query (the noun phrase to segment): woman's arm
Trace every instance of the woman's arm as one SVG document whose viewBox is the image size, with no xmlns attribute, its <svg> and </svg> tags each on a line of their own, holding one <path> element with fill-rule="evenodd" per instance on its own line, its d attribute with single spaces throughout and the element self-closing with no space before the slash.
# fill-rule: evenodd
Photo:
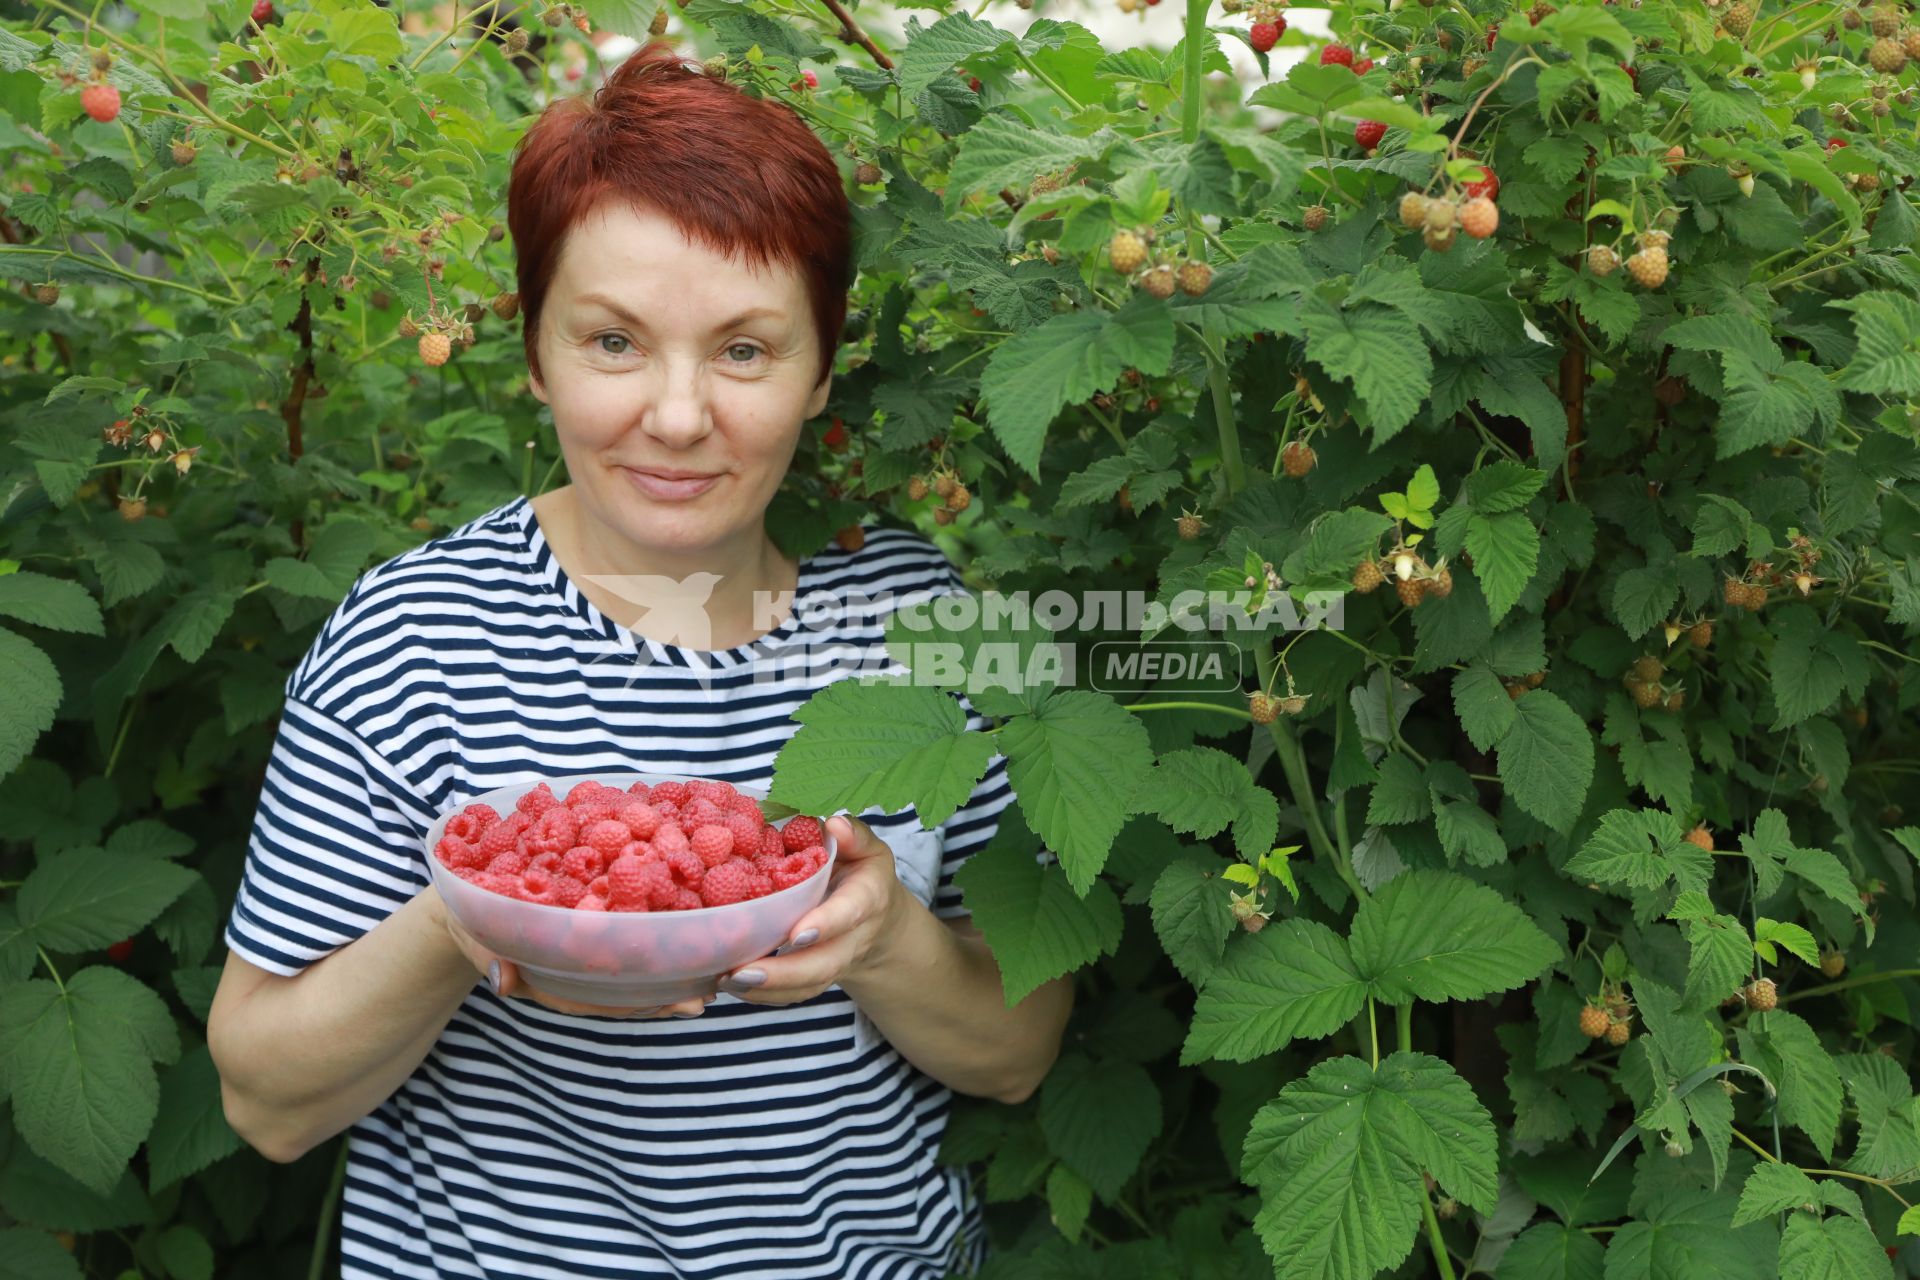
<svg viewBox="0 0 1920 1280">
<path fill-rule="evenodd" d="M 1044 983 L 1012 1009 L 1006 1008 L 999 966 L 971 921 L 942 921 L 897 879 L 892 851 L 864 822 L 838 815 L 828 822 L 839 843 L 834 886 L 825 900 L 795 923 L 795 938 L 817 929 L 817 942 L 757 961 L 722 978 L 721 988 L 753 1003 L 790 1004 L 810 998 L 838 983 L 896 1048 L 921 1071 L 960 1092 L 1016 1103 L 1031 1095 L 1055 1061 L 1074 996 L 1070 977 Z"/>
</svg>

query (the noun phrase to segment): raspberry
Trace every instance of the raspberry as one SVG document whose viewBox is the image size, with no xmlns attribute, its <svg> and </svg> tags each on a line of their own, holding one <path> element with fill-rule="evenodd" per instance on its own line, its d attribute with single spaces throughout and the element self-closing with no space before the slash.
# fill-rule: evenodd
<svg viewBox="0 0 1920 1280">
<path fill-rule="evenodd" d="M 763 896 L 771 890 L 772 880 L 746 860 L 731 859 L 709 869 L 701 883 L 700 894 L 703 905 L 711 907 L 723 906 Z"/>
<path fill-rule="evenodd" d="M 1428 580 L 1427 590 L 1429 595 L 1439 599 L 1444 599 L 1450 596 L 1453 586 L 1453 580 L 1449 568 L 1443 565 L 1436 570 L 1434 577 Z"/>
<path fill-rule="evenodd" d="M 1363 594 L 1370 593 L 1384 583 L 1385 577 L 1377 561 L 1369 559 L 1357 566 L 1353 572 L 1351 580 L 1356 590 Z"/>
<path fill-rule="evenodd" d="M 662 824 L 678 824 L 680 817 L 680 807 L 672 803 L 656 799 L 649 802 Z"/>
<path fill-rule="evenodd" d="M 651 798 L 652 790 L 649 784 L 643 781 L 637 781 L 629 788 L 627 794 L 631 797 L 646 801 Z"/>
<path fill-rule="evenodd" d="M 681 887 L 697 887 L 703 879 L 707 868 L 706 863 L 689 848 L 677 850 L 664 854 L 664 862 L 673 881 Z"/>
<path fill-rule="evenodd" d="M 1610 1024 L 1610 1019 L 1606 1010 L 1596 1005 L 1588 1004 L 1583 1007 L 1579 1015 L 1579 1029 L 1586 1037 L 1598 1039 L 1606 1034 Z"/>
<path fill-rule="evenodd" d="M 263 26 L 267 25 L 273 21 L 275 14 L 274 7 L 271 0 L 255 0 L 251 13 L 252 19 L 256 25 Z"/>
<path fill-rule="evenodd" d="M 1321 65 L 1339 64 L 1351 68 L 1354 62 L 1354 54 L 1351 48 L 1343 44 L 1334 43 L 1323 47 L 1319 55 L 1319 61 Z"/>
<path fill-rule="evenodd" d="M 1284 473 L 1291 478 L 1302 478 L 1312 470 L 1317 461 L 1317 456 L 1311 447 L 1298 439 L 1289 443 L 1282 452 L 1282 465 Z"/>
<path fill-rule="evenodd" d="M 1212 278 L 1212 269 L 1205 261 L 1189 260 L 1182 264 L 1178 270 L 1177 280 L 1180 291 L 1190 296 L 1200 296 L 1206 293 Z"/>
<path fill-rule="evenodd" d="M 488 864 L 487 870 L 495 875 L 509 877 L 517 877 L 523 873 L 530 864 L 529 856 L 516 849 L 509 849 L 494 856 Z"/>
<path fill-rule="evenodd" d="M 524 888 L 518 873 L 509 874 L 493 872 L 490 868 L 476 883 L 491 892 L 516 899 L 524 896 Z"/>
<path fill-rule="evenodd" d="M 1115 233 L 1108 246 L 1109 260 L 1114 270 L 1124 275 L 1130 275 L 1145 262 L 1147 251 L 1145 243 L 1139 235 L 1131 231 L 1122 230 Z M 936 481 L 935 491 L 939 493 L 939 485 Z"/>
<path fill-rule="evenodd" d="M 1904 67 L 1908 59 L 1905 48 L 1900 41 L 1890 37 L 1876 39 L 1868 52 L 1868 61 L 1876 71 L 1890 75 L 1898 74 Z"/>
<path fill-rule="evenodd" d="M 1499 180 L 1490 167 L 1484 165 L 1480 166 L 1482 179 L 1463 183 L 1463 189 L 1469 197 L 1483 196 L 1490 200 L 1497 200 L 1499 188 Z"/>
<path fill-rule="evenodd" d="M 1713 635 L 1713 623 L 1709 620 L 1703 620 L 1689 629 L 1688 634 L 1690 643 L 1697 648 L 1704 648 L 1710 646 Z"/>
<path fill-rule="evenodd" d="M 578 902 L 573 905 L 576 910 L 585 911 L 604 912 L 608 910 L 608 905 L 604 899 L 590 892 L 580 898 Z"/>
<path fill-rule="evenodd" d="M 650 883 L 666 878 L 666 868 L 660 864 L 660 872 L 649 875 L 646 865 L 636 857 L 623 855 L 615 860 L 605 869 L 609 903 L 617 910 L 631 910 L 646 904 L 650 897 Z"/>
<path fill-rule="evenodd" d="M 727 812 L 747 815 L 754 819 L 756 824 L 764 823 L 765 819 L 759 801 L 752 796 L 737 792 L 725 800 L 722 806 Z"/>
<path fill-rule="evenodd" d="M 1625 1020 L 1609 1022 L 1606 1032 L 1606 1040 L 1610 1046 L 1624 1046 L 1631 1038 L 1631 1030 L 1629 1025 Z"/>
<path fill-rule="evenodd" d="M 1382 122 L 1370 120 L 1361 120 L 1355 125 L 1354 136 L 1356 144 L 1363 149 L 1371 149 L 1379 145 L 1388 127 Z"/>
<path fill-rule="evenodd" d="M 870 162 L 863 161 L 856 166 L 854 176 L 856 184 L 864 186 L 874 185 L 880 183 L 884 175 L 879 166 Z"/>
<path fill-rule="evenodd" d="M 1846 960 L 1844 954 L 1837 950 L 1827 950 L 1821 954 L 1819 964 L 1822 975 L 1830 979 L 1837 979 L 1844 973 L 1846 966 Z"/>
<path fill-rule="evenodd" d="M 197 155 L 197 149 L 191 141 L 179 140 L 170 145 L 171 157 L 175 165 L 184 166 L 192 163 Z"/>
<path fill-rule="evenodd" d="M 1149 269 L 1139 282 L 1141 288 L 1150 295 L 1164 300 L 1172 295 L 1178 285 L 1172 265 L 1162 263 Z"/>
<path fill-rule="evenodd" d="M 1497 206 L 1485 197 L 1472 197 L 1462 207 L 1459 214 L 1460 228 L 1475 239 L 1486 239 L 1497 230 L 1499 216 Z"/>
<path fill-rule="evenodd" d="M 783 841 L 782 832 L 778 829 L 768 825 L 760 830 L 754 858 L 768 857 L 777 858 L 784 857 L 787 851 Z"/>
<path fill-rule="evenodd" d="M 814 845 L 822 843 L 824 836 L 823 824 L 816 818 L 802 815 L 790 819 L 780 831 L 782 845 L 787 851 L 797 852 Z"/>
<path fill-rule="evenodd" d="M 725 819 L 725 811 L 709 797 L 701 796 L 683 809 L 684 816 L 681 825 L 691 834 L 692 830 L 700 826 L 722 824 Z"/>
<path fill-rule="evenodd" d="M 1709 853 L 1713 852 L 1715 847 L 1711 834 L 1707 827 L 1703 825 L 1698 825 L 1682 837 L 1689 843 Z"/>
<path fill-rule="evenodd" d="M 611 860 L 619 855 L 632 838 L 632 834 L 626 824 L 612 819 L 605 819 L 583 826 L 577 835 L 579 845 L 589 846 L 600 852 L 605 859 Z"/>
<path fill-rule="evenodd" d="M 1273 696 L 1263 691 L 1257 691 L 1248 696 L 1249 713 L 1254 723 L 1261 724 L 1272 724 L 1279 716 L 1279 702 Z"/>
<path fill-rule="evenodd" d="M 1194 540 L 1199 538 L 1205 527 L 1205 523 L 1202 517 L 1187 512 L 1176 519 L 1176 529 L 1179 537 L 1184 540 Z"/>
<path fill-rule="evenodd" d="M 444 865 L 450 868 L 465 868 L 478 869 L 486 865 L 488 860 L 480 854 L 476 846 L 467 840 L 456 836 L 444 836 L 435 847 L 435 854 Z"/>
<path fill-rule="evenodd" d="M 1284 18 L 1278 18 L 1272 22 L 1257 22 L 1252 25 L 1249 32 L 1250 45 L 1256 52 L 1264 54 L 1271 50 L 1284 30 Z"/>
<path fill-rule="evenodd" d="M 1627 269 L 1637 283 L 1646 288 L 1658 288 L 1668 276 L 1668 259 L 1664 249 L 1648 245 L 1626 259 Z"/>
<path fill-rule="evenodd" d="M 734 835 L 727 827 L 715 824 L 706 824 L 697 828 L 689 838 L 689 847 L 706 868 L 714 868 L 729 860 L 735 845 Z"/>
<path fill-rule="evenodd" d="M 110 83 L 90 83 L 81 90 L 80 101 L 86 114 L 99 122 L 111 122 L 119 114 L 121 98 L 119 90 Z"/>
<path fill-rule="evenodd" d="M 1878 7 L 1869 15 L 1869 27 L 1875 37 L 1890 37 L 1896 35 L 1900 29 L 1902 18 L 1900 10 L 1889 4 Z"/>
<path fill-rule="evenodd" d="M 499 815 L 488 805 L 473 805 L 455 815 L 448 821 L 444 834 L 472 842 L 477 842 L 491 826 L 499 821 Z"/>
<path fill-rule="evenodd" d="M 1611 246 L 1602 244 L 1591 246 L 1587 252 L 1588 266 L 1596 277 L 1605 277 L 1612 274 L 1621 264 L 1620 256 Z"/>
<path fill-rule="evenodd" d="M 675 781 L 669 781 L 653 785 L 649 799 L 680 806 L 691 796 L 686 783 Z"/>
<path fill-rule="evenodd" d="M 1657 681 L 1665 674 L 1664 664 L 1654 655 L 1642 655 L 1634 661 L 1630 668 L 1632 678 L 1643 681 Z"/>
<path fill-rule="evenodd" d="M 604 900 L 610 900 L 610 889 L 607 876 L 603 873 L 588 883 L 588 893 L 597 896 Z"/>
<path fill-rule="evenodd" d="M 516 811 L 513 815 L 494 824 L 487 829 L 478 842 L 480 850 L 491 858 L 515 848 L 522 832 L 531 821 L 525 813 Z"/>
<path fill-rule="evenodd" d="M 553 793 L 549 784 L 542 782 L 516 800 L 516 810 L 536 818 L 561 804 L 560 800 Z"/>
<path fill-rule="evenodd" d="M 1485 39 L 1485 49 L 1490 52 L 1494 47 L 1497 41 L 1499 33 L 1499 24 L 1492 24 L 1487 31 Z"/>
<path fill-rule="evenodd" d="M 1742 0 L 1727 9 L 1721 16 L 1720 25 L 1728 32 L 1737 37 L 1744 36 L 1751 27 L 1754 16 L 1753 6 Z"/>
<path fill-rule="evenodd" d="M 1396 593 L 1404 606 L 1411 608 L 1417 606 L 1423 601 L 1429 589 L 1429 584 L 1425 579 L 1415 579 L 1397 580 L 1395 583 Z"/>
<path fill-rule="evenodd" d="M 642 840 L 650 839 L 658 829 L 661 819 L 653 807 L 643 802 L 625 804 L 615 812 L 614 818 L 625 825 L 634 838 Z"/>
<path fill-rule="evenodd" d="M 579 825 L 573 814 L 562 806 L 545 812 L 527 833 L 526 848 L 535 855 L 546 852 L 562 854 L 579 842 Z"/>
<path fill-rule="evenodd" d="M 433 367 L 444 365 L 450 357 L 452 351 L 450 338 L 446 334 L 435 332 L 421 333 L 418 343 L 418 354 L 424 363 Z"/>
<path fill-rule="evenodd" d="M 746 856 L 758 848 L 763 821 L 742 813 L 730 812 L 726 815 L 723 825 L 732 833 L 734 849 L 742 852 L 742 856 Z"/>
<path fill-rule="evenodd" d="M 593 803 L 599 800 L 603 788 L 601 783 L 590 780 L 577 783 L 566 795 L 564 803 L 569 807 Z"/>
<path fill-rule="evenodd" d="M 1402 196 L 1398 210 L 1399 217 L 1403 226 L 1409 229 L 1424 229 L 1428 202 L 1427 197 L 1417 192 L 1407 192 Z"/>
<path fill-rule="evenodd" d="M 566 874 L 562 874 L 552 877 L 548 894 L 553 905 L 572 908 L 588 893 L 586 884 Z"/>
<path fill-rule="evenodd" d="M 1663 697 L 1658 685 L 1633 680 L 1629 680 L 1626 685 L 1635 705 L 1643 709 L 1650 709 L 1658 705 Z"/>
<path fill-rule="evenodd" d="M 1762 978 L 1750 984 L 1745 990 L 1746 999 L 1750 1008 L 1758 1012 L 1764 1012 L 1774 1009 L 1778 1003 L 1777 988 L 1772 979 Z"/>
<path fill-rule="evenodd" d="M 725 803 L 738 792 L 729 784 L 716 780 L 695 780 L 687 784 L 687 791 L 690 798 L 707 800 L 716 806 L 724 807 Z"/>
<path fill-rule="evenodd" d="M 793 887 L 810 878 L 818 869 L 818 864 L 802 854 L 790 856 L 786 863 L 772 872 L 770 876 L 772 891 L 777 892 Z"/>
<path fill-rule="evenodd" d="M 693 888 L 682 888 L 676 890 L 673 899 L 666 909 L 673 910 L 697 910 L 702 908 L 704 904 L 697 890 Z"/>
<path fill-rule="evenodd" d="M 915 475 L 909 478 L 906 487 L 906 492 L 910 501 L 920 501 L 925 499 L 929 492 L 929 485 L 925 478 L 919 475 Z"/>
<path fill-rule="evenodd" d="M 665 858 L 676 852 L 683 852 L 689 849 L 689 842 L 683 828 L 676 823 L 663 822 L 651 839 L 652 847 Z"/>
<path fill-rule="evenodd" d="M 604 873 L 609 863 L 619 856 L 622 851 L 617 850 L 611 855 L 599 848 L 584 843 L 569 850 L 562 856 L 561 871 L 585 884 L 589 884 Z"/>
<path fill-rule="evenodd" d="M 1356 60 L 1352 65 L 1352 69 L 1356 75 L 1363 75 L 1372 69 L 1374 63 L 1372 59 L 1363 57 Z"/>
</svg>

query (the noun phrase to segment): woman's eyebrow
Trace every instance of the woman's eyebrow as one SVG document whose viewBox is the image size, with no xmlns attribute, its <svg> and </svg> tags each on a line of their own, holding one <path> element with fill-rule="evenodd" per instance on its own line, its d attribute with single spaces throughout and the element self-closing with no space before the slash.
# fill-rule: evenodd
<svg viewBox="0 0 1920 1280">
<path fill-rule="evenodd" d="M 608 296 L 596 292 L 580 295 L 577 301 L 582 305 L 597 305 L 640 329 L 647 328 L 644 320 Z M 716 326 L 716 331 L 731 329 L 755 318 L 766 318 L 784 322 L 788 318 L 786 312 L 780 309 L 767 307 L 752 307 Z"/>
</svg>

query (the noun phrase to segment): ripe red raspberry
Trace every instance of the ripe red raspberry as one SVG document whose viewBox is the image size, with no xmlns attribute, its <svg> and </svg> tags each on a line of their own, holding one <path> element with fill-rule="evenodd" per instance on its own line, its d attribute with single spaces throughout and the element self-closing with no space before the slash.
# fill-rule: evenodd
<svg viewBox="0 0 1920 1280">
<path fill-rule="evenodd" d="M 729 860 L 735 845 L 734 833 L 725 826 L 709 823 L 698 827 L 689 838 L 689 844 L 692 851 L 707 868 L 714 868 Z"/>
<path fill-rule="evenodd" d="M 809 89 L 817 89 L 819 82 L 816 72 L 809 68 L 803 70 L 803 79 Z"/>
<path fill-rule="evenodd" d="M 583 830 L 597 822 L 613 819 L 617 816 L 616 807 L 601 800 L 569 806 L 569 810 L 574 816 L 577 824 Z"/>
<path fill-rule="evenodd" d="M 1353 65 L 1352 69 L 1356 75 L 1363 75 L 1372 69 L 1374 63 L 1371 58 L 1362 57 L 1356 60 Z"/>
<path fill-rule="evenodd" d="M 1356 124 L 1354 134 L 1356 144 L 1364 149 L 1371 149 L 1379 145 L 1387 129 L 1386 123 L 1370 120 L 1362 120 Z"/>
<path fill-rule="evenodd" d="M 594 848 L 609 860 L 619 855 L 632 838 L 632 834 L 626 824 L 614 819 L 605 819 L 583 826 L 577 837 L 578 844 Z"/>
<path fill-rule="evenodd" d="M 538 817 L 561 804 L 559 798 L 553 793 L 549 784 L 543 781 L 520 797 L 516 802 L 516 810 L 534 817 Z"/>
<path fill-rule="evenodd" d="M 1464 183 L 1463 188 L 1469 197 L 1484 196 L 1491 200 L 1496 200 L 1500 186 L 1499 179 L 1488 166 L 1480 166 L 1482 178 L 1478 180 Z"/>
<path fill-rule="evenodd" d="M 663 856 L 669 856 L 678 851 L 686 851 L 689 847 L 688 839 L 683 828 L 675 822 L 663 822 L 651 838 L 651 845 Z"/>
<path fill-rule="evenodd" d="M 813 845 L 822 843 L 824 838 L 823 825 L 817 818 L 802 815 L 791 818 L 781 830 L 782 843 L 787 850 L 797 852 Z"/>
<path fill-rule="evenodd" d="M 259 26 L 265 26 L 272 22 L 275 16 L 275 12 L 272 0 L 255 0 L 251 13 L 252 21 Z"/>
<path fill-rule="evenodd" d="M 87 115 L 100 122 L 111 122 L 119 114 L 121 98 L 119 90 L 110 83 L 89 83 L 81 90 L 80 99 L 84 110 Z"/>
<path fill-rule="evenodd" d="M 603 785 L 591 779 L 579 783 L 569 790 L 564 801 L 567 806 L 572 807 L 597 802 L 603 789 Z"/>
<path fill-rule="evenodd" d="M 1271 50 L 1284 30 L 1284 18 L 1280 18 L 1273 22 L 1257 22 L 1252 25 L 1249 34 L 1250 44 L 1256 52 L 1265 53 Z"/>
<path fill-rule="evenodd" d="M 660 817 L 650 804 L 642 802 L 629 802 L 614 812 L 614 818 L 626 826 L 634 838 L 642 840 L 650 839 L 660 826 Z"/>
<path fill-rule="evenodd" d="M 444 833 L 477 843 L 492 825 L 500 821 L 500 815 L 490 806 L 483 804 L 471 804 L 450 819 Z"/>
<path fill-rule="evenodd" d="M 579 842 L 579 825 L 573 814 L 563 807 L 555 807 L 546 811 L 527 833 L 526 846 L 531 853 L 538 854 L 548 852 L 562 854 Z"/>
<path fill-rule="evenodd" d="M 711 797 L 702 796 L 692 800 L 689 804 L 683 807 L 683 820 L 681 825 L 689 830 L 706 825 L 723 823 L 727 812 Z"/>
<path fill-rule="evenodd" d="M 675 891 L 675 895 L 671 903 L 666 909 L 673 910 L 697 910 L 702 908 L 704 904 L 697 890 L 693 888 L 682 888 Z"/>
<path fill-rule="evenodd" d="M 841 420 L 836 417 L 821 438 L 823 444 L 829 449 L 837 452 L 845 449 L 847 441 L 847 433 Z"/>
<path fill-rule="evenodd" d="M 758 837 L 755 858 L 766 857 L 783 858 L 787 852 L 781 830 L 770 826 L 762 827 Z"/>
<path fill-rule="evenodd" d="M 543 897 L 551 890 L 553 876 L 549 871 L 538 865 L 528 867 L 519 878 L 524 890 L 523 896 L 535 899 Z"/>
<path fill-rule="evenodd" d="M 646 801 L 651 799 L 652 790 L 651 785 L 644 781 L 637 781 L 628 788 L 628 795 L 639 800 Z"/>
<path fill-rule="evenodd" d="M 653 785 L 649 797 L 650 801 L 658 801 L 681 806 L 690 796 L 686 782 L 668 781 Z"/>
<path fill-rule="evenodd" d="M 743 856 L 747 856 L 758 848 L 761 832 L 765 826 L 764 821 L 740 813 L 728 812 L 723 823 L 733 835 L 733 848 Z"/>
<path fill-rule="evenodd" d="M 588 891 L 590 895 L 598 896 L 603 900 L 610 900 L 610 888 L 607 877 L 604 873 L 588 883 Z"/>
<path fill-rule="evenodd" d="M 730 859 L 708 870 L 701 885 L 700 894 L 703 905 L 711 907 L 723 906 L 763 896 L 771 891 L 772 881 L 746 860 Z"/>
<path fill-rule="evenodd" d="M 560 866 L 564 873 L 587 885 L 604 873 L 610 862 L 621 854 L 617 849 L 612 855 L 594 846 L 581 844 L 569 850 L 563 855 Z"/>
<path fill-rule="evenodd" d="M 110 945 L 107 949 L 107 954 L 110 960 L 117 964 L 123 963 L 131 956 L 135 943 L 134 938 L 127 938 Z"/>
<path fill-rule="evenodd" d="M 799 884 L 810 878 L 818 869 L 818 864 L 805 852 L 790 856 L 785 864 L 772 872 L 770 877 L 773 891 L 778 892 Z"/>
<path fill-rule="evenodd" d="M 1485 49 L 1490 52 L 1497 41 L 1499 34 L 1499 24 L 1493 24 L 1487 31 L 1485 39 Z"/>
<path fill-rule="evenodd" d="M 552 877 L 548 894 L 552 905 L 572 908 L 587 894 L 587 887 L 584 883 L 568 875 L 563 874 Z"/>
<path fill-rule="evenodd" d="M 436 847 L 435 853 L 442 863 L 449 868 L 468 868 L 476 870 L 487 866 L 490 860 L 473 843 L 455 836 L 444 836 Z"/>
<path fill-rule="evenodd" d="M 488 870 L 476 881 L 481 887 L 500 895 L 518 899 L 524 897 L 524 884 L 519 874 L 508 874 L 498 873 Z"/>
<path fill-rule="evenodd" d="M 664 861 L 672 879 L 677 885 L 687 888 L 697 888 L 704 878 L 707 867 L 706 863 L 689 848 L 665 854 Z"/>
<path fill-rule="evenodd" d="M 530 859 L 526 853 L 516 849 L 508 849 L 494 856 L 488 864 L 487 870 L 495 875 L 516 877 L 523 873 L 530 864 Z"/>
<path fill-rule="evenodd" d="M 678 823 L 680 815 L 680 806 L 669 801 L 656 799 L 650 800 L 649 805 L 663 823 Z"/>
<path fill-rule="evenodd" d="M 724 802 L 723 807 L 727 812 L 747 814 L 759 822 L 764 822 L 764 814 L 757 799 L 743 793 L 736 793 Z"/>
<path fill-rule="evenodd" d="M 645 864 L 635 857 L 623 855 L 612 862 L 605 871 L 610 904 L 617 910 L 630 910 L 642 908 L 650 899 L 650 882 L 664 878 L 666 874 L 663 866 L 657 875 L 649 875 Z"/>
<path fill-rule="evenodd" d="M 608 910 L 608 905 L 604 899 L 590 892 L 578 901 L 575 905 L 576 910 L 585 911 L 604 912 Z"/>
<path fill-rule="evenodd" d="M 1344 44 L 1335 43 L 1325 46 L 1320 52 L 1319 61 L 1322 66 L 1337 64 L 1351 68 L 1355 60 L 1353 50 Z"/>
</svg>

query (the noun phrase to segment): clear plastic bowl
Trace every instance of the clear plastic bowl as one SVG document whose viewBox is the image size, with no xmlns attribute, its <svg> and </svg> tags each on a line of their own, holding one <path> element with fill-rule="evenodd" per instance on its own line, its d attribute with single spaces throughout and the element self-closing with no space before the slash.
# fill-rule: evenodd
<svg viewBox="0 0 1920 1280">
<path fill-rule="evenodd" d="M 577 784 L 589 780 L 625 790 L 636 782 L 695 781 L 692 776 L 645 773 L 602 773 L 531 779 L 478 795 L 435 820 L 426 839 L 427 861 L 433 882 L 454 918 L 481 944 L 515 963 L 528 983 L 561 999 L 614 1007 L 649 1007 L 716 993 L 719 976 L 748 961 L 764 957 L 785 943 L 795 922 L 824 898 L 836 859 L 837 841 L 826 834 L 827 864 L 802 883 L 763 897 L 725 906 L 662 912 L 590 912 L 512 899 L 458 878 L 433 853 L 449 820 L 470 804 L 485 803 L 506 817 L 519 797 L 545 780 L 561 799 Z M 738 791 L 765 801 L 765 790 L 739 785 Z"/>
</svg>

